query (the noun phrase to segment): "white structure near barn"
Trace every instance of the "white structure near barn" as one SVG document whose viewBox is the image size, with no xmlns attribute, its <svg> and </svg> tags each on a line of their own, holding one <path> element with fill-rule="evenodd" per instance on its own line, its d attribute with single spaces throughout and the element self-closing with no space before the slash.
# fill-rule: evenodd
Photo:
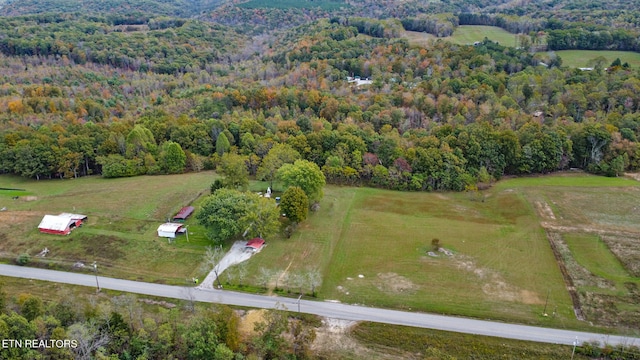
<svg viewBox="0 0 640 360">
<path fill-rule="evenodd" d="M 177 234 L 186 232 L 186 229 L 182 226 L 185 224 L 175 223 L 163 223 L 165 224 L 162 224 L 158 227 L 157 232 L 159 237 L 172 238 L 176 238 Z"/>
</svg>

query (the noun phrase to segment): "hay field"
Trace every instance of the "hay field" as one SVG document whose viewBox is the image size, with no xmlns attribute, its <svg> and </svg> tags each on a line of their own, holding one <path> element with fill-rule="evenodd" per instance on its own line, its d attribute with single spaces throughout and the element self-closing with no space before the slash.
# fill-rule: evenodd
<svg viewBox="0 0 640 360">
<path fill-rule="evenodd" d="M 75 262 L 91 263 L 96 260 L 102 275 L 169 283 L 184 283 L 185 279 L 198 274 L 198 265 L 207 244 L 203 229 L 194 224 L 190 225 L 190 240 L 188 244 L 183 238 L 172 244 L 156 236 L 156 228 L 183 206 L 197 199 L 199 194 L 206 193 L 216 174 L 209 172 L 199 173 L 163 176 L 148 176 L 114 179 L 104 179 L 100 177 L 88 177 L 70 180 L 30 180 L 6 175 L 0 176 L 0 187 L 25 189 L 24 194 L 16 199 L 0 191 L 0 208 L 7 207 L 6 211 L 0 212 L 0 231 L 2 238 L 0 245 L 0 256 L 9 262 L 20 254 L 28 253 L 35 262 L 43 262 L 45 266 L 69 271 Z M 88 223 L 67 236 L 40 234 L 37 228 L 44 214 L 57 214 L 62 212 L 80 213 L 88 216 Z M 45 247 L 51 250 L 45 259 L 40 260 L 35 256 Z"/>
</svg>

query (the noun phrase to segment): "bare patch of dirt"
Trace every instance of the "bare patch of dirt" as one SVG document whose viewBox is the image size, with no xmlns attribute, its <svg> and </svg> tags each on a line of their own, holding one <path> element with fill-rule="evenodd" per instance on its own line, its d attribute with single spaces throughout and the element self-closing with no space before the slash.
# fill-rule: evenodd
<svg viewBox="0 0 640 360">
<path fill-rule="evenodd" d="M 541 226 L 545 229 L 555 231 L 560 233 L 581 232 L 591 233 L 596 234 L 603 236 L 609 236 L 632 237 L 638 237 L 639 234 L 636 232 L 625 231 L 593 226 L 584 225 L 568 226 L 558 225 L 553 223 L 547 222 L 541 222 Z"/>
<path fill-rule="evenodd" d="M 415 284 L 405 277 L 394 273 L 378 273 L 377 276 L 380 282 L 378 282 L 377 287 L 380 291 L 387 292 L 396 293 L 394 294 L 403 293 L 409 293 L 413 292 L 418 288 Z"/>
<path fill-rule="evenodd" d="M 351 328 L 357 323 L 354 321 L 326 318 L 322 322 L 322 327 L 316 329 L 316 338 L 311 347 L 312 351 L 323 358 L 345 358 L 368 359 L 394 360 L 400 357 L 396 354 L 387 354 L 374 350 L 362 345 L 350 335 Z M 408 358 L 404 355 L 399 358 Z"/>
<path fill-rule="evenodd" d="M 36 222 L 42 217 L 42 213 L 31 211 L 2 211 L 0 214 L 0 229 L 4 229 L 9 228 L 16 225 L 29 223 Z"/>
<path fill-rule="evenodd" d="M 472 259 L 463 257 L 456 260 L 458 268 L 472 273 L 480 279 L 484 281 L 482 288 L 484 294 L 493 299 L 504 301 L 519 302 L 530 305 L 545 303 L 538 294 L 532 291 L 523 289 L 507 283 L 500 275 L 489 269 L 478 267 Z"/>
<path fill-rule="evenodd" d="M 536 201 L 535 204 L 536 209 L 539 214 L 541 218 L 549 220 L 556 220 L 555 213 L 554 215 L 553 211 L 550 206 L 546 202 Z"/>
<path fill-rule="evenodd" d="M 255 325 L 263 321 L 266 310 L 262 309 L 257 310 L 249 310 L 240 318 L 239 329 L 238 329 L 241 335 L 244 339 L 248 339 L 255 335 Z"/>
<path fill-rule="evenodd" d="M 640 181 L 640 173 L 625 173 L 624 175 L 638 181 Z"/>
</svg>

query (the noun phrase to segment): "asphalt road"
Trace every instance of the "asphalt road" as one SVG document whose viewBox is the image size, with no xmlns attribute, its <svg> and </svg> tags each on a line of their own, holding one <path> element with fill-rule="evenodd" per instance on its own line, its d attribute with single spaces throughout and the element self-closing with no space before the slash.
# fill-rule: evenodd
<svg viewBox="0 0 640 360">
<path fill-rule="evenodd" d="M 529 326 L 456 317 L 399 311 L 343 304 L 339 303 L 301 300 L 281 297 L 256 295 L 222 290 L 205 289 L 140 282 L 98 276 L 98 281 L 101 288 L 146 295 L 203 302 L 208 302 L 256 308 L 271 309 L 275 308 L 312 314 L 330 318 L 360 321 L 367 321 L 441 330 L 539 342 L 569 345 L 590 341 L 598 341 L 603 344 L 616 345 L 620 344 L 640 346 L 640 338 L 618 336 Z M 92 275 L 24 267 L 0 264 L 0 275 L 5 276 L 54 282 L 92 287 L 96 287 L 96 277 Z"/>
</svg>

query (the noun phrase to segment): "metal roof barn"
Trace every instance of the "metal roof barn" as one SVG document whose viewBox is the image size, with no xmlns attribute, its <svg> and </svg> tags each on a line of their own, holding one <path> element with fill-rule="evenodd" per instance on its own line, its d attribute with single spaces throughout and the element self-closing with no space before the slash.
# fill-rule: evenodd
<svg viewBox="0 0 640 360">
<path fill-rule="evenodd" d="M 184 221 L 192 214 L 194 210 L 194 206 L 185 206 L 187 207 L 183 207 L 173 218 L 173 221 L 183 222 Z"/>
<path fill-rule="evenodd" d="M 83 222 L 87 220 L 87 216 L 78 214 L 63 213 L 59 215 L 45 215 L 38 227 L 40 232 L 44 233 L 60 235 L 67 235 L 75 228 L 81 226 Z"/>
<path fill-rule="evenodd" d="M 251 249 L 254 251 L 259 251 L 264 244 L 265 244 L 265 240 L 261 238 L 254 238 L 250 240 L 249 240 L 245 246 L 245 249 Z"/>
</svg>

